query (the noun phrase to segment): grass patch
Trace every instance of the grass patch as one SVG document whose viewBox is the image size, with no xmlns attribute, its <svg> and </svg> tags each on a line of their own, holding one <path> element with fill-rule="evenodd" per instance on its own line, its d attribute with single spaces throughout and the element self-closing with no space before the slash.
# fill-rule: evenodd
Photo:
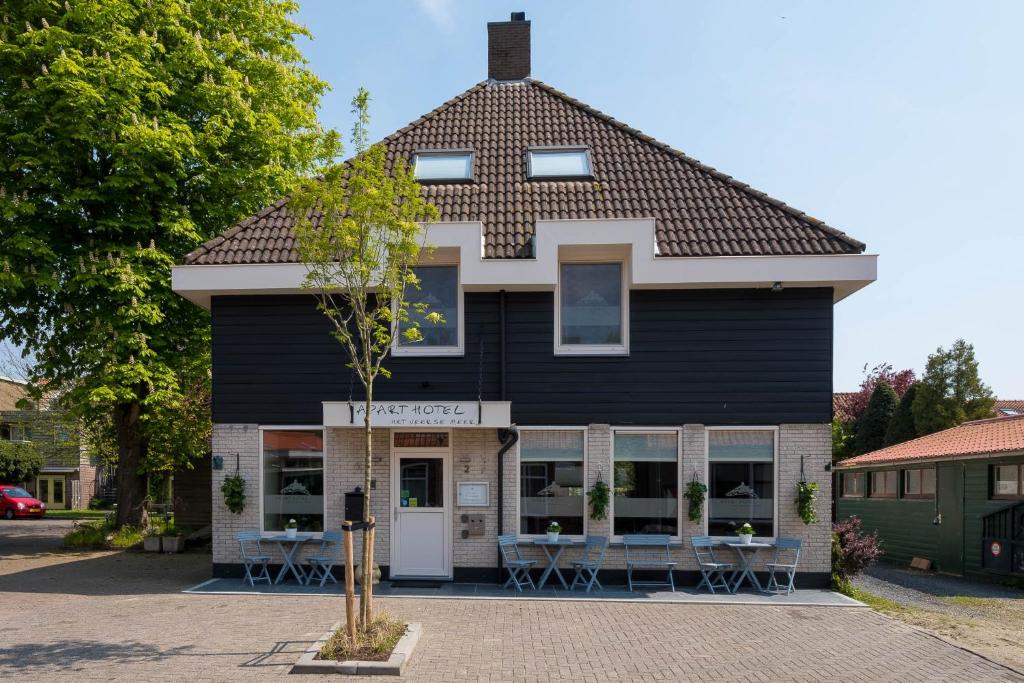
<svg viewBox="0 0 1024 683">
<path fill-rule="evenodd" d="M 348 660 L 381 661 L 387 660 L 398 641 L 405 634 L 407 625 L 404 621 L 399 620 L 383 611 L 373 620 L 365 631 L 357 631 L 357 641 L 354 648 L 344 626 L 335 631 L 321 649 L 319 654 L 320 659 L 341 661 Z"/>
<path fill-rule="evenodd" d="M 142 528 L 127 525 L 111 533 L 109 543 L 111 547 L 121 549 L 126 549 L 134 547 L 142 543 L 144 534 Z"/>
<path fill-rule="evenodd" d="M 884 613 L 895 614 L 908 614 L 912 612 L 912 609 L 895 601 L 872 594 L 855 587 L 851 586 L 847 590 L 841 591 L 846 595 L 867 605 L 873 609 Z"/>
<path fill-rule="evenodd" d="M 63 536 L 63 543 L 66 548 L 75 548 L 82 549 L 101 548 L 106 546 L 108 529 L 105 524 L 82 524 Z"/>
<path fill-rule="evenodd" d="M 961 595 L 956 596 L 942 597 L 943 601 L 954 605 L 971 608 L 982 609 L 997 607 L 1000 603 L 998 599 Z"/>
<path fill-rule="evenodd" d="M 60 510 L 48 509 L 45 514 L 45 518 L 65 519 L 87 519 L 104 520 L 110 512 L 105 510 L 81 509 L 70 509 Z"/>
</svg>

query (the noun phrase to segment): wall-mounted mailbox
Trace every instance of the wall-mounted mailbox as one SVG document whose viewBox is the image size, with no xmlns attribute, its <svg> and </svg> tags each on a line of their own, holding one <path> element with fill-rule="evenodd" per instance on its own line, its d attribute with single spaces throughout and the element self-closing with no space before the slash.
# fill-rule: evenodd
<svg viewBox="0 0 1024 683">
<path fill-rule="evenodd" d="M 358 485 L 354 490 L 344 494 L 344 508 L 345 514 L 344 521 L 360 522 L 364 521 L 363 516 L 364 493 Z"/>
</svg>

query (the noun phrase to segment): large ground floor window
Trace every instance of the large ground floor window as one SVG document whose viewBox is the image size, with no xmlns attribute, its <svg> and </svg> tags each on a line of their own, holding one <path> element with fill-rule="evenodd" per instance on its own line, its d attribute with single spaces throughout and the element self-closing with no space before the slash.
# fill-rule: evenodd
<svg viewBox="0 0 1024 683">
<path fill-rule="evenodd" d="M 775 430 L 716 430 L 708 430 L 709 487 L 708 498 L 708 534 L 715 536 L 730 536 L 735 534 L 735 529 L 749 522 L 758 536 L 767 537 L 775 535 L 774 521 L 775 457 Z"/>
<path fill-rule="evenodd" d="M 584 430 L 534 430 L 521 430 L 520 443 L 520 499 L 519 504 L 520 534 L 544 534 L 551 521 L 557 521 L 562 528 L 562 534 L 579 535 L 584 534 Z"/>
<path fill-rule="evenodd" d="M 652 533 L 679 535 L 679 509 L 678 436 L 677 432 L 648 432 L 615 432 L 613 442 L 614 458 L 613 535 Z"/>
<path fill-rule="evenodd" d="M 267 429 L 262 431 L 263 507 L 263 532 L 283 531 L 290 518 L 296 520 L 300 532 L 322 532 L 324 524 L 323 429 Z"/>
</svg>

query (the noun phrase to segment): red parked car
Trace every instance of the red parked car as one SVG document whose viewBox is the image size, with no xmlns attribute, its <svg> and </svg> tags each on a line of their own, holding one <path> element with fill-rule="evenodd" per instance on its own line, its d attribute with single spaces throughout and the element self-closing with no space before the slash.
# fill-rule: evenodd
<svg viewBox="0 0 1024 683">
<path fill-rule="evenodd" d="M 16 486 L 0 484 L 0 516 L 9 520 L 18 517 L 29 517 L 42 518 L 45 513 L 46 507 L 44 503 L 32 496 L 22 488 Z"/>
</svg>

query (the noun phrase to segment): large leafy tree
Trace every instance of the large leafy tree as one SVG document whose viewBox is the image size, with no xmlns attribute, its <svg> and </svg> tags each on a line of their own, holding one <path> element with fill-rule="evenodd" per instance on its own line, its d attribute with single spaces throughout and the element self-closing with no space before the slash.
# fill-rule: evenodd
<svg viewBox="0 0 1024 683">
<path fill-rule="evenodd" d="M 329 319 L 333 336 L 343 347 L 354 375 L 363 386 L 364 457 L 363 518 L 370 521 L 372 481 L 372 421 L 375 381 L 391 375 L 384 363 L 399 335 L 411 343 L 422 339 L 418 321 L 443 322 L 439 313 L 427 311 L 425 304 L 411 304 L 406 292 L 419 284 L 413 269 L 425 247 L 423 225 L 437 219 L 438 209 L 424 200 L 412 172 L 400 159 L 389 168 L 386 148 L 380 144 L 369 146 L 367 133 L 369 93 L 362 88 L 351 101 L 356 119 L 351 136 L 355 154 L 348 162 L 328 168 L 320 178 L 306 184 L 291 197 L 291 209 L 298 218 L 296 234 L 301 259 L 308 269 L 304 284 L 314 292 L 320 309 Z M 362 590 L 360 604 L 360 621 L 364 629 L 371 623 L 372 609 L 368 590 L 372 583 L 373 548 L 364 535 L 362 554 Z M 417 315 L 409 316 L 411 306 Z"/>
<path fill-rule="evenodd" d="M 887 384 L 895 391 L 898 397 L 902 397 L 915 380 L 915 372 L 911 369 L 897 370 L 889 363 L 882 363 L 868 369 L 866 364 L 864 370 L 864 377 L 857 391 L 848 400 L 846 404 L 846 411 L 848 418 L 854 421 L 861 419 L 867 409 L 874 391 L 879 384 Z"/>
<path fill-rule="evenodd" d="M 35 355 L 34 379 L 63 389 L 68 403 L 88 419 L 108 416 L 118 443 L 118 524 L 143 522 L 148 445 L 175 422 L 168 418 L 187 397 L 183 382 L 208 344 L 208 323 L 202 312 L 170 291 L 170 267 L 200 243 L 289 189 L 294 179 L 335 154 L 336 136 L 317 125 L 316 108 L 327 85 L 306 68 L 294 39 L 308 32 L 291 19 L 298 3 L 269 0 L 28 0 L 4 3 L 0 27 L 0 315 L 0 337 L 9 337 Z"/>
<path fill-rule="evenodd" d="M 894 389 L 886 383 L 879 383 L 873 392 L 866 411 L 858 422 L 854 443 L 855 454 L 861 454 L 873 451 L 883 447 L 888 426 L 899 402 L 899 399 Z"/>
<path fill-rule="evenodd" d="M 891 419 L 885 435 L 885 446 L 897 444 L 913 439 L 918 436 L 913 414 L 912 407 L 917 394 L 917 383 L 909 387 L 901 399 Z"/>
<path fill-rule="evenodd" d="M 991 416 L 994 404 L 994 397 L 990 388 L 981 380 L 973 346 L 962 339 L 957 339 L 947 351 L 941 347 L 928 357 L 925 373 L 919 384 L 912 408 L 915 424 L 919 434 L 924 435 L 952 427 L 968 420 L 979 419 Z"/>
</svg>

